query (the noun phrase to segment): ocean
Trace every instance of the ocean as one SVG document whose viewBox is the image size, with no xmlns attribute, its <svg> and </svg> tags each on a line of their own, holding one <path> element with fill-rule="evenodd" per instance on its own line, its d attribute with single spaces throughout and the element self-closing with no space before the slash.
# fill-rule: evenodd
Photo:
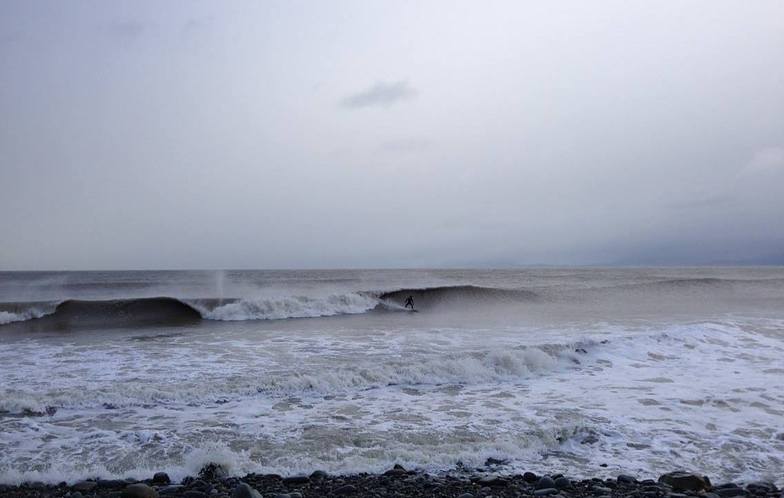
<svg viewBox="0 0 784 498">
<path fill-rule="evenodd" d="M 782 480 L 784 466 L 784 268 L 535 268 L 504 270 L 175 271 L 91 272 L 0 272 L 0 483 L 73 481 L 87 477 L 146 477 L 163 470 L 176 479 L 195 474 L 206 462 L 220 463 L 236 476 L 252 472 L 295 475 L 319 469 L 332 473 L 382 472 L 396 463 L 434 473 L 482 466 L 488 457 L 506 461 L 501 472 L 562 472 L 571 476 L 657 475 L 676 469 L 698 471 L 717 481 Z M 403 308 L 406 297 L 412 296 L 416 313 Z"/>
</svg>

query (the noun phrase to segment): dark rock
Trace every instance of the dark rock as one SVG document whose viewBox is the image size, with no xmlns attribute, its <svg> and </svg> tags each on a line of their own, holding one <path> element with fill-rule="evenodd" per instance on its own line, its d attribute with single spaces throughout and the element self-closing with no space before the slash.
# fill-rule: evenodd
<svg viewBox="0 0 784 498">
<path fill-rule="evenodd" d="M 488 466 L 493 466 L 506 465 L 508 462 L 508 460 L 502 459 L 498 459 L 491 457 L 486 460 L 484 465 L 487 467 Z"/>
<path fill-rule="evenodd" d="M 324 471 L 320 470 L 316 470 L 310 475 L 310 479 L 313 480 L 319 480 L 323 479 L 328 478 L 328 474 Z"/>
<path fill-rule="evenodd" d="M 283 484 L 288 485 L 302 485 L 308 483 L 310 479 L 308 476 L 301 475 L 299 476 L 295 476 L 287 477 L 283 479 Z"/>
<path fill-rule="evenodd" d="M 125 487 L 122 492 L 121 495 L 122 498 L 158 498 L 158 494 L 155 489 L 145 484 L 139 483 L 131 484 Z"/>
<path fill-rule="evenodd" d="M 667 498 L 687 498 L 688 496 L 688 495 L 680 493 L 668 493 Z"/>
<path fill-rule="evenodd" d="M 567 489 L 572 487 L 572 483 L 571 482 L 568 478 L 562 476 L 557 478 L 554 481 L 555 487 L 558 489 Z"/>
<path fill-rule="evenodd" d="M 604 463 L 600 464 L 599 466 L 604 468 L 608 467 L 608 464 Z"/>
<path fill-rule="evenodd" d="M 203 479 L 197 479 L 195 480 L 190 482 L 188 485 L 189 488 L 205 489 L 209 487 L 210 486 L 208 482 L 207 482 Z"/>
<path fill-rule="evenodd" d="M 408 474 L 408 473 L 405 468 L 397 464 L 395 464 L 395 465 L 392 469 L 388 470 L 383 474 L 386 476 L 404 476 Z"/>
<path fill-rule="evenodd" d="M 199 473 L 199 477 L 206 480 L 212 480 L 221 479 L 227 477 L 228 473 L 222 465 L 214 463 L 210 463 L 201 468 Z"/>
<path fill-rule="evenodd" d="M 171 481 L 167 473 L 163 472 L 159 472 L 154 474 L 152 481 L 155 484 L 163 485 L 167 485 L 171 483 Z"/>
<path fill-rule="evenodd" d="M 732 488 L 728 487 L 714 490 L 714 492 L 722 498 L 728 498 L 738 496 L 744 496 L 747 494 L 746 491 L 739 487 Z"/>
<path fill-rule="evenodd" d="M 343 496 L 355 493 L 357 492 L 357 488 L 350 484 L 346 484 L 334 490 L 333 494 L 337 496 Z"/>
<path fill-rule="evenodd" d="M 711 487 L 709 479 L 706 477 L 679 471 L 668 473 L 659 477 L 658 482 L 661 483 L 668 484 L 675 491 L 694 491 L 709 490 Z"/>
<path fill-rule="evenodd" d="M 774 483 L 757 481 L 748 484 L 745 488 L 755 494 L 770 493 L 774 493 L 778 491 L 778 490 Z"/>
<path fill-rule="evenodd" d="M 181 498 L 205 498 L 207 497 L 207 493 L 201 491 L 195 490 L 188 490 L 181 494 Z"/>
<path fill-rule="evenodd" d="M 256 490 L 246 483 L 240 482 L 234 489 L 231 496 L 233 498 L 262 498 L 262 495 Z"/>
<path fill-rule="evenodd" d="M 94 481 L 81 481 L 76 483 L 72 487 L 72 489 L 82 492 L 88 492 L 94 490 L 98 485 L 98 483 Z"/>
<path fill-rule="evenodd" d="M 98 488 L 105 489 L 117 489 L 125 487 L 127 483 L 125 481 L 118 479 L 114 479 L 108 480 L 98 479 L 97 484 Z"/>
<path fill-rule="evenodd" d="M 158 490 L 160 495 L 166 495 L 179 493 L 183 491 L 185 487 L 182 485 L 170 485 L 162 487 Z"/>
<path fill-rule="evenodd" d="M 542 496 L 555 495 L 559 493 L 559 490 L 555 488 L 542 488 L 540 489 L 536 489 L 534 492 L 534 496 Z"/>
<path fill-rule="evenodd" d="M 625 475 L 622 474 L 617 477 L 617 481 L 618 483 L 629 484 L 635 484 L 637 483 L 637 479 L 633 476 Z"/>
<path fill-rule="evenodd" d="M 524 481 L 528 483 L 532 483 L 537 482 L 539 478 L 535 473 L 531 472 L 525 472 L 522 477 Z"/>
<path fill-rule="evenodd" d="M 592 492 L 594 496 L 599 496 L 608 495 L 612 493 L 612 489 L 602 486 L 595 486 L 592 488 Z"/>
<path fill-rule="evenodd" d="M 551 477 L 547 476 L 542 476 L 537 482 L 534 489 L 544 489 L 555 488 L 555 483 Z"/>
<path fill-rule="evenodd" d="M 475 498 L 473 497 L 475 496 L 470 493 L 464 493 L 460 495 L 456 498 Z"/>
<path fill-rule="evenodd" d="M 477 482 L 480 486 L 499 487 L 505 486 L 508 484 L 507 480 L 501 477 L 497 476 L 487 476 L 480 478 Z"/>
</svg>

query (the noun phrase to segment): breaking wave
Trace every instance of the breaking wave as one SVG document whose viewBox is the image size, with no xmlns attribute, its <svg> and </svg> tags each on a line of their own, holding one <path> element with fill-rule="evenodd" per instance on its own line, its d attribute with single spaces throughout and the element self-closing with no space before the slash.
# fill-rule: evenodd
<svg viewBox="0 0 784 498">
<path fill-rule="evenodd" d="M 6 303 L 4 308 L 12 311 L 0 311 L 0 325 L 15 324 L 19 327 L 19 322 L 30 322 L 25 328 L 36 330 L 66 330 L 155 325 L 188 325 L 203 319 L 226 321 L 265 320 L 324 317 L 367 313 L 375 310 L 400 311 L 406 298 L 412 295 L 418 309 L 431 309 L 441 305 L 470 303 L 484 305 L 493 302 L 520 302 L 536 300 L 537 295 L 531 291 L 491 288 L 465 285 L 423 288 L 410 288 L 391 291 L 361 291 L 317 297 L 307 296 L 288 296 L 256 298 L 202 299 L 185 299 L 170 297 L 154 297 L 102 300 L 68 300 L 51 303 L 43 310 L 39 303 Z"/>
<path fill-rule="evenodd" d="M 273 368 L 260 375 L 239 378 L 229 374 L 217 375 L 205 382 L 199 377 L 179 380 L 173 383 L 151 383 L 141 379 L 124 383 L 117 389 L 102 386 L 87 390 L 79 386 L 64 385 L 55 390 L 36 392 L 24 392 L 0 388 L 0 415 L 31 417 L 53 415 L 61 409 L 87 409 L 102 408 L 110 410 L 129 407 L 149 407 L 161 405 L 184 404 L 195 406 L 223 404 L 259 396 L 287 397 L 308 394 L 327 395 L 395 387 L 425 389 L 440 386 L 468 386 L 487 383 L 517 382 L 561 368 L 579 368 L 597 344 L 591 340 L 574 343 L 548 344 L 500 349 L 496 348 L 390 361 L 369 360 L 340 366 L 304 365 L 299 369 L 281 372 Z"/>
<path fill-rule="evenodd" d="M 269 299 L 239 299 L 213 307 L 193 301 L 189 302 L 191 306 L 198 310 L 205 319 L 230 321 L 253 320 L 272 320 L 294 318 L 307 318 L 364 313 L 376 308 L 379 304 L 378 300 L 371 295 L 356 293 L 351 293 L 318 298 L 302 296 L 291 296 Z"/>
</svg>

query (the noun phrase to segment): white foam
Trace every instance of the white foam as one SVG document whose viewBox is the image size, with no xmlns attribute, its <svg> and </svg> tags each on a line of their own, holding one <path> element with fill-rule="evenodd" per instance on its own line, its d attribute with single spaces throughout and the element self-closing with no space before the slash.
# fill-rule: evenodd
<svg viewBox="0 0 784 498">
<path fill-rule="evenodd" d="M 17 312 L 0 311 L 0 325 L 16 322 L 30 320 L 35 318 L 39 318 L 51 313 L 52 311 L 42 310 L 37 308 L 32 307 L 25 310 Z"/>
<path fill-rule="evenodd" d="M 321 469 L 331 472 L 381 471 L 396 463 L 438 472 L 461 462 L 480 466 L 488 456 L 511 459 L 509 470 L 564 471 L 576 477 L 631 472 L 647 477 L 680 467 L 703 472 L 718 480 L 780 479 L 784 466 L 784 437 L 780 427 L 784 396 L 779 392 L 782 322 L 743 318 L 637 327 L 610 325 L 562 330 L 515 328 L 494 329 L 401 327 L 415 318 L 407 315 L 376 330 L 362 323 L 355 330 L 331 320 L 321 321 L 321 328 L 245 323 L 140 342 L 114 336 L 96 343 L 29 340 L 0 344 L 0 401 L 14 416 L 0 416 L 0 482 L 75 480 L 86 476 L 147 477 L 160 469 L 179 479 L 213 460 L 227 465 L 232 473 L 265 472 L 292 474 Z M 60 408 L 53 416 L 18 416 L 25 412 L 44 412 L 49 405 Z"/>
<path fill-rule="evenodd" d="M 193 305 L 201 312 L 204 318 L 215 320 L 233 321 L 246 320 L 262 320 L 296 318 L 323 317 L 339 315 L 364 313 L 376 307 L 379 303 L 378 299 L 367 294 L 355 293 L 349 293 L 320 297 L 298 296 L 289 296 L 274 298 L 246 298 L 210 309 L 198 304 Z"/>
</svg>

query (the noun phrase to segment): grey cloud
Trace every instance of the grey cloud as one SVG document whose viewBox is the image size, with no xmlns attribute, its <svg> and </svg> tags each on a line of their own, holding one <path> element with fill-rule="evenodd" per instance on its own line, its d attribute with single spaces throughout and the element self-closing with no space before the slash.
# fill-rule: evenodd
<svg viewBox="0 0 784 498">
<path fill-rule="evenodd" d="M 714 194 L 716 195 L 711 195 L 693 198 L 669 204 L 669 207 L 675 209 L 685 209 L 683 210 L 710 208 L 724 207 L 732 205 L 737 200 L 734 196 L 726 194 Z"/>
<path fill-rule="evenodd" d="M 115 36 L 131 39 L 139 36 L 145 31 L 145 25 L 139 21 L 135 20 L 122 20 L 113 22 L 110 24 L 108 29 L 109 33 Z"/>
<path fill-rule="evenodd" d="M 386 141 L 379 145 L 379 150 L 387 152 L 402 153 L 417 152 L 425 150 L 432 146 L 432 141 L 428 139 L 419 137 L 408 138 Z"/>
<path fill-rule="evenodd" d="M 665 0 L 666 7 L 632 2 L 575 3 L 557 14 L 532 2 L 499 0 L 497 8 L 440 0 L 402 6 L 391 0 L 374 1 L 372 10 L 350 2 L 315 2 L 305 11 L 298 4 L 236 0 L 236 8 L 216 8 L 212 2 L 46 2 L 0 1 L 0 214 L 0 262 L 0 269 L 395 266 L 626 263 L 693 263 L 738 260 L 774 261 L 784 245 L 784 101 L 782 56 L 784 1 L 762 0 L 747 4 Z M 624 30 L 607 22 L 623 16 Z"/>
<path fill-rule="evenodd" d="M 411 99 L 416 96 L 417 92 L 405 81 L 399 81 L 395 82 L 379 82 L 365 90 L 348 96 L 340 102 L 343 107 L 352 109 L 376 106 L 386 107 L 398 102 Z"/>
</svg>

